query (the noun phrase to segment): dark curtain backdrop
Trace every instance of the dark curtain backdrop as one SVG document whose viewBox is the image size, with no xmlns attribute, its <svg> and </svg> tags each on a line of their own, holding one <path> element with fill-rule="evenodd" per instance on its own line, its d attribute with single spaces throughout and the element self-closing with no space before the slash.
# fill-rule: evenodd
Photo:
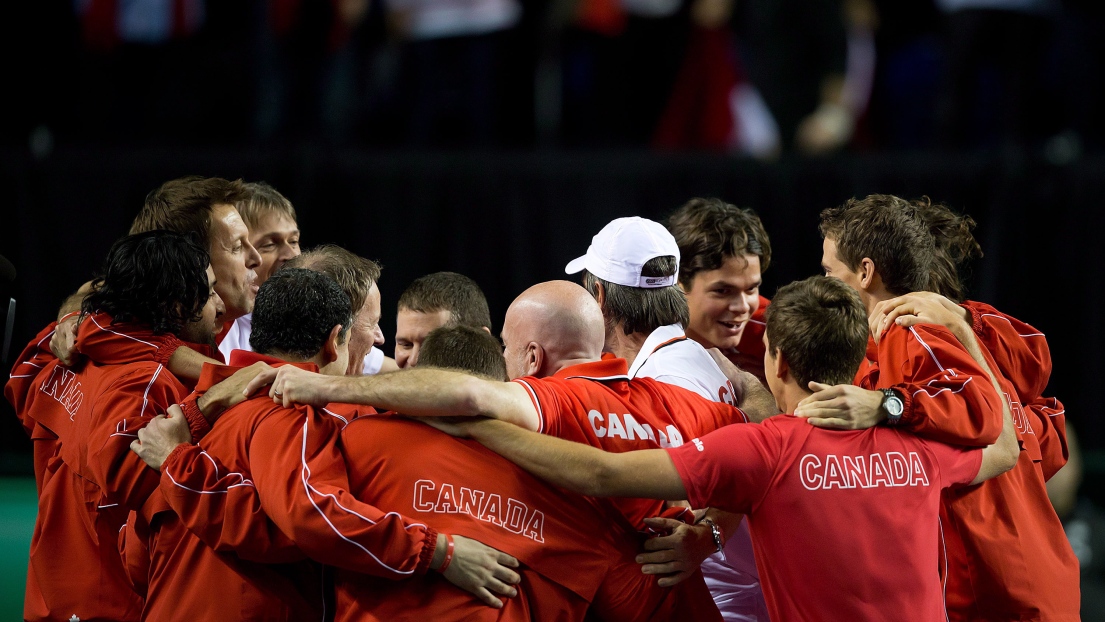
<svg viewBox="0 0 1105 622">
<path fill-rule="evenodd" d="M 300 149 L 289 151 L 127 151 L 66 149 L 38 162 L 20 152 L 0 152 L 0 182 L 3 187 L 0 252 L 15 264 L 19 276 L 12 289 L 18 305 L 12 356 L 53 317 L 61 300 L 92 275 L 112 241 L 126 232 L 146 193 L 167 179 L 190 174 L 269 181 L 291 199 L 299 212 L 304 245 L 333 242 L 382 263 L 383 325 L 391 355 L 396 299 L 411 279 L 435 270 L 453 270 L 472 276 L 487 292 L 497 332 L 507 305 L 523 288 L 543 280 L 564 278 L 563 264 L 585 251 L 590 239 L 609 219 L 634 214 L 660 220 L 691 196 L 715 196 L 759 211 L 773 241 L 774 261 L 764 280 L 768 297 L 782 284 L 819 272 L 818 211 L 852 197 L 878 192 L 912 197 L 926 195 L 971 214 L 981 224 L 976 232 L 987 256 L 975 268 L 971 295 L 1033 324 L 1048 335 L 1055 363 L 1050 390 L 1065 402 L 1086 450 L 1101 450 L 1105 442 L 1096 404 L 1105 338 L 1100 327 L 1105 262 L 1100 241 L 1105 219 L 1100 198 L 1105 195 L 1105 158 L 1060 168 L 1025 159 L 938 155 L 870 155 L 821 160 L 787 160 L 773 164 L 714 156 L 631 153 L 389 153 Z M 8 470 L 29 471 L 28 444 L 5 401 L 0 414 L 0 462 Z"/>
</svg>

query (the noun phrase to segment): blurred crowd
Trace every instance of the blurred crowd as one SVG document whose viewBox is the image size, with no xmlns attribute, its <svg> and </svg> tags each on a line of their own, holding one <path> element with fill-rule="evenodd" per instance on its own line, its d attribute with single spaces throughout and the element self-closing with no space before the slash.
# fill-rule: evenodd
<svg viewBox="0 0 1105 622">
<path fill-rule="evenodd" d="M 375 147 L 495 147 L 642 148 L 736 152 L 769 159 L 788 152 L 817 154 L 849 149 L 1037 149 L 1060 161 L 1102 147 L 1105 71 L 1105 3 L 1093 0 L 221 0 L 75 0 L 29 4 L 27 18 L 7 22 L 26 44 L 10 44 L 6 61 L 21 88 L 4 139 L 48 150 L 56 141 L 136 143 L 261 144 L 308 141 Z"/>
</svg>

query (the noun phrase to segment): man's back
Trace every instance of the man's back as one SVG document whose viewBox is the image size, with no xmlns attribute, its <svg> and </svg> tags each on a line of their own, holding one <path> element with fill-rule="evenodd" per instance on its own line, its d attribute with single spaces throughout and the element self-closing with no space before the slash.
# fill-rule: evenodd
<svg viewBox="0 0 1105 622">
<path fill-rule="evenodd" d="M 708 401 L 693 392 L 648 378 L 628 379 L 626 362 L 622 359 L 611 358 L 596 362 L 570 366 L 547 378 L 523 378 L 515 380 L 528 388 L 540 417 L 540 432 L 615 452 L 681 446 L 685 439 L 703 435 L 724 426 L 746 419 L 740 409 L 726 404 Z M 631 499 L 613 499 L 630 523 L 641 529 L 643 518 L 659 515 L 663 503 L 653 500 Z"/>
<path fill-rule="evenodd" d="M 111 325 L 105 317 L 90 316 L 77 339 L 84 354 L 68 367 L 50 356 L 41 356 L 44 343 L 32 342 L 24 353 L 28 358 L 17 364 L 7 390 L 17 403 L 25 425 L 31 425 L 39 492 L 39 504 L 31 550 L 24 615 L 27 620 L 68 618 L 74 614 L 83 619 L 137 620 L 141 609 L 141 600 L 128 584 L 118 553 L 117 537 L 130 508 L 140 504 L 157 486 L 157 472 L 133 461 L 127 448 L 140 422 L 149 419 L 186 395 L 184 387 L 158 363 L 149 360 L 119 364 L 109 339 L 91 347 L 84 339 L 95 326 L 94 320 Z"/>
<path fill-rule="evenodd" d="M 348 466 L 351 490 L 362 500 L 432 523 L 444 530 L 480 540 L 514 556 L 522 563 L 518 596 L 506 600 L 503 610 L 494 610 L 435 575 L 401 584 L 341 571 L 338 575 L 338 620 L 390 619 L 582 620 L 590 602 L 597 603 L 595 613 L 608 620 L 667 619 L 681 611 L 705 620 L 716 615 L 706 589 L 691 582 L 674 589 L 658 589 L 653 578 L 641 574 L 633 560 L 639 539 L 627 529 L 618 526 L 615 510 L 605 503 L 551 488 L 475 442 L 453 439 L 422 424 L 389 416 L 361 417 L 342 430 L 342 445 Z"/>
<path fill-rule="evenodd" d="M 942 488 L 971 482 L 979 472 L 982 451 L 955 448 L 882 426 L 860 431 L 834 431 L 817 428 L 792 416 L 776 416 L 756 426 L 733 426 L 670 451 L 692 504 L 748 513 L 762 580 L 773 620 L 892 620 L 907 612 L 916 620 L 943 620 L 945 615 L 938 571 L 939 510 Z"/>
</svg>

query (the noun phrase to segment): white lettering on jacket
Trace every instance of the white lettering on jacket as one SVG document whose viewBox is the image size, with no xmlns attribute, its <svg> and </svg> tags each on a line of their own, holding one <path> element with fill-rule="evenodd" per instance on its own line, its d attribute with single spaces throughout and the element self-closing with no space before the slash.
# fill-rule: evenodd
<svg viewBox="0 0 1105 622">
<path fill-rule="evenodd" d="M 508 496 L 505 502 L 500 494 L 466 487 L 460 487 L 447 483 L 439 484 L 429 479 L 419 479 L 414 485 L 412 506 L 416 511 L 429 513 L 450 514 L 466 514 L 480 520 L 493 524 L 513 533 L 522 535 L 540 543 L 544 543 L 543 534 L 545 514 L 535 508 L 530 509 L 526 503 Z"/>
<path fill-rule="evenodd" d="M 596 438 L 620 438 L 626 440 L 649 440 L 659 443 L 661 448 L 677 447 L 683 444 L 684 440 L 680 431 L 673 425 L 668 425 L 666 431 L 654 430 L 650 424 L 637 422 L 633 415 L 610 413 L 605 416 L 597 410 L 589 410 L 588 419 Z"/>
<path fill-rule="evenodd" d="M 812 454 L 804 454 L 799 462 L 799 476 L 804 487 L 810 490 L 838 488 L 843 489 L 880 487 L 929 486 L 930 482 L 924 465 L 917 452 L 909 452 L 908 457 L 899 452 L 874 453 L 864 456 L 839 456 L 831 454 L 822 457 Z"/>
</svg>

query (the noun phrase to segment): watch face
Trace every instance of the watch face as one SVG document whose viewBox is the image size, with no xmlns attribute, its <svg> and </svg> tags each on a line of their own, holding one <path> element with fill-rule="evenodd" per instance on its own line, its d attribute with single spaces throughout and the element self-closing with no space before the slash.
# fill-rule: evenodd
<svg viewBox="0 0 1105 622">
<path fill-rule="evenodd" d="M 890 415 L 896 417 L 901 415 L 903 411 L 903 403 L 898 397 L 894 396 L 885 399 L 885 408 Z"/>
</svg>

